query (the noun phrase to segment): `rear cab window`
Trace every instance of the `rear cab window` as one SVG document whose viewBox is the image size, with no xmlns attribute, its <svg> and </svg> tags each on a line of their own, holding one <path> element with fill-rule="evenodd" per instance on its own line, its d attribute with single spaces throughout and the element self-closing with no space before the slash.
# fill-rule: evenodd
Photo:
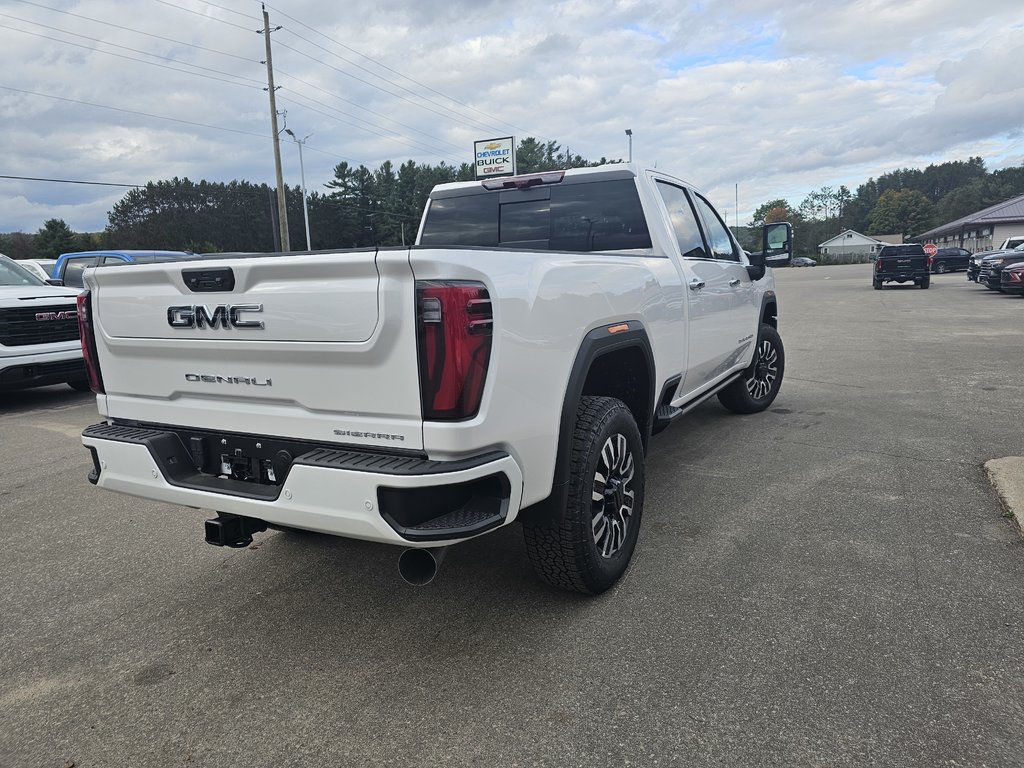
<svg viewBox="0 0 1024 768">
<path fill-rule="evenodd" d="M 652 243 L 634 178 L 624 178 L 537 185 L 523 189 L 490 190 L 467 188 L 464 194 L 446 195 L 431 199 L 419 243 L 425 246 L 468 246 L 584 252 L 651 249 Z"/>
</svg>

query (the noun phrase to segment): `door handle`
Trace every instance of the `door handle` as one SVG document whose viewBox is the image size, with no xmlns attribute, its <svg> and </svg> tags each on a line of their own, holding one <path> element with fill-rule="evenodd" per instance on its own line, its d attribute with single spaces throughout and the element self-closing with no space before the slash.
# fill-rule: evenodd
<svg viewBox="0 0 1024 768">
<path fill-rule="evenodd" d="M 695 277 L 690 280 L 689 286 L 690 290 L 694 291 L 698 291 L 706 286 L 706 282 L 696 277 Z"/>
<path fill-rule="evenodd" d="M 738 279 L 733 279 L 729 281 L 729 286 L 732 287 L 738 287 L 741 283 L 742 282 Z"/>
</svg>

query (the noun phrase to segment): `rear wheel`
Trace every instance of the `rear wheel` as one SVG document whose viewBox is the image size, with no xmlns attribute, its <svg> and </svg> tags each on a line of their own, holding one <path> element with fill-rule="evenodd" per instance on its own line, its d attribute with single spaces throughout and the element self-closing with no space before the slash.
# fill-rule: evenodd
<svg viewBox="0 0 1024 768">
<path fill-rule="evenodd" d="M 943 274 L 947 272 L 948 270 L 947 266 L 945 262 L 939 262 L 934 265 L 934 270 L 936 273 Z"/>
<path fill-rule="evenodd" d="M 632 414 L 623 402 L 615 398 L 586 396 L 582 398 L 577 410 L 570 455 L 570 479 L 567 503 L 560 520 L 523 520 L 526 549 L 538 575 L 551 585 L 569 590 L 593 594 L 604 592 L 620 578 L 628 566 L 636 545 L 643 509 L 645 473 L 643 447 L 639 431 Z"/>
<path fill-rule="evenodd" d="M 921 289 L 928 289 L 930 284 L 930 276 L 922 279 L 919 285 Z"/>
<path fill-rule="evenodd" d="M 781 386 L 784 373 L 785 357 L 781 338 L 775 327 L 762 323 L 759 330 L 758 345 L 751 364 L 739 379 L 718 394 L 719 400 L 727 409 L 736 413 L 747 414 L 759 412 L 769 407 L 776 397 Z"/>
<path fill-rule="evenodd" d="M 873 279 L 872 284 L 873 282 L 873 288 L 876 290 L 880 290 L 882 287 L 882 281 L 879 279 Z"/>
</svg>

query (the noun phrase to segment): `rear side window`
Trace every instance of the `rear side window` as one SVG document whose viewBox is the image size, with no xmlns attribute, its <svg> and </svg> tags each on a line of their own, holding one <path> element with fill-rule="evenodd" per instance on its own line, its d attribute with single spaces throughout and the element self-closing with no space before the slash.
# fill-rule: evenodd
<svg viewBox="0 0 1024 768">
<path fill-rule="evenodd" d="M 684 258 L 709 258 L 700 229 L 689 200 L 684 190 L 678 187 L 659 181 L 657 186 L 666 206 L 670 220 L 678 242 L 680 253 Z"/>
<path fill-rule="evenodd" d="M 634 181 L 629 179 L 536 187 L 525 190 L 507 190 L 491 192 L 474 192 L 463 196 L 439 198 L 431 201 L 420 242 L 432 246 L 473 246 L 523 248 L 537 250 L 600 251 L 651 248 L 651 240 Z"/>
<path fill-rule="evenodd" d="M 97 265 L 98 257 L 81 257 L 67 260 L 64 266 L 63 281 L 65 285 L 75 287 L 84 287 L 83 273 L 86 268 Z"/>
</svg>

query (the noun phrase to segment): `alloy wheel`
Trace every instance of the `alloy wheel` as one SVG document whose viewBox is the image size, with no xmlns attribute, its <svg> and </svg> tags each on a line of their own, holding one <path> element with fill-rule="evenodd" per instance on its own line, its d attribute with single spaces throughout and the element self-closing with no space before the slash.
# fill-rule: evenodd
<svg viewBox="0 0 1024 768">
<path fill-rule="evenodd" d="M 769 340 L 763 339 L 759 346 L 756 358 L 754 362 L 752 375 L 745 381 L 748 392 L 753 399 L 760 400 L 769 394 L 778 376 L 778 353 Z"/>
<path fill-rule="evenodd" d="M 634 459 L 627 440 L 620 432 L 607 438 L 602 448 L 594 478 L 592 494 L 592 534 L 599 553 L 605 558 L 613 557 L 621 548 L 627 537 L 627 531 L 633 514 L 635 495 L 632 485 L 635 472 Z"/>
</svg>

